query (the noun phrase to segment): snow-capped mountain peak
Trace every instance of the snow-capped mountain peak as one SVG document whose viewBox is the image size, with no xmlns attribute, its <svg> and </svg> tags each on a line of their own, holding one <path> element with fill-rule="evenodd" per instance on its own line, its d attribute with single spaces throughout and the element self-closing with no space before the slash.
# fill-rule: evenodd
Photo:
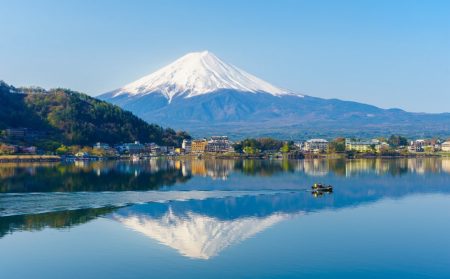
<svg viewBox="0 0 450 279">
<path fill-rule="evenodd" d="M 113 98 L 123 94 L 134 95 L 143 95 L 153 93 L 158 93 L 162 94 L 170 101 L 176 96 L 183 96 L 187 98 L 205 94 L 220 90 L 225 90 L 229 89 L 238 91 L 254 93 L 258 92 L 262 92 L 277 96 L 284 95 L 291 95 L 293 93 L 274 86 L 230 64 L 226 63 L 209 51 L 188 53 L 174 62 L 151 74 L 143 77 L 115 91 Z"/>
</svg>

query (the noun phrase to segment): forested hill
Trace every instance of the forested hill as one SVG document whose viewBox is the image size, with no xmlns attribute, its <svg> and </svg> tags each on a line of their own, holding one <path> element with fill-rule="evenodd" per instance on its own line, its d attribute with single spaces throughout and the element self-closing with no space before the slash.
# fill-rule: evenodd
<svg viewBox="0 0 450 279">
<path fill-rule="evenodd" d="M 164 129 L 156 124 L 149 124 L 131 113 L 116 106 L 81 93 L 65 89 L 56 89 L 46 90 L 39 88 L 16 88 L 0 81 L 0 130 L 11 128 L 27 128 L 45 136 L 47 140 L 52 140 L 66 144 L 72 144 L 89 145 L 96 142 L 105 142 L 110 144 L 135 141 L 150 142 L 166 145 L 179 145 L 183 139 L 190 136 L 185 132 L 177 132 L 169 128 Z"/>
</svg>

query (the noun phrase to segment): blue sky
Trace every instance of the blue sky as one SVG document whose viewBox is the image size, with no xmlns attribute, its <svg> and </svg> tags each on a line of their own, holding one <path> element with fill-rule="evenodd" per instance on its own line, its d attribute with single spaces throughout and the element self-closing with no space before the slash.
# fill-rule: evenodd
<svg viewBox="0 0 450 279">
<path fill-rule="evenodd" d="M 0 0 L 0 79 L 17 86 L 66 87 L 94 95 L 112 90 L 151 72 L 191 51 L 209 50 L 225 61 L 235 65 L 278 86 L 314 96 L 358 101 L 373 104 L 384 108 L 397 107 L 411 111 L 450 112 L 450 1 L 401 0 L 281 1 L 114 1 L 40 1 Z"/>
</svg>

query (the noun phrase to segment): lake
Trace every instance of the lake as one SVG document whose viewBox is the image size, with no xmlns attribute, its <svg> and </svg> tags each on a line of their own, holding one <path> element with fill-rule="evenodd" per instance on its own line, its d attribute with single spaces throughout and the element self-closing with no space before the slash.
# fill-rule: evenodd
<svg viewBox="0 0 450 279">
<path fill-rule="evenodd" d="M 312 160 L 239 160 L 209 159 L 175 160 L 157 159 L 135 162 L 114 161 L 36 164 L 0 164 L 0 278 L 450 278 L 450 158 L 415 158 L 410 159 Z M 317 182 L 333 185 L 333 193 L 312 193 L 309 187 Z"/>
</svg>

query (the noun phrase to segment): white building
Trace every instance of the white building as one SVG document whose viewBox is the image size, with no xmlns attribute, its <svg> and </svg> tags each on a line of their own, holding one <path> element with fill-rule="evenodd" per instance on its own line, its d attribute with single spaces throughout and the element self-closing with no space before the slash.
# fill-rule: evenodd
<svg viewBox="0 0 450 279">
<path fill-rule="evenodd" d="M 192 144 L 191 140 L 189 140 L 183 139 L 182 145 L 182 149 L 183 149 L 185 153 L 191 153 L 192 149 Z"/>
<path fill-rule="evenodd" d="M 227 136 L 213 136 L 208 142 L 206 147 L 206 151 L 209 152 L 221 152 L 221 153 L 233 151 L 233 149 L 229 140 Z"/>
<path fill-rule="evenodd" d="M 441 144 L 441 150 L 444 152 L 450 152 L 450 140 L 446 141 Z"/>
<path fill-rule="evenodd" d="M 110 145 L 106 143 L 97 142 L 93 147 L 95 149 L 101 149 L 106 150 L 110 149 Z"/>
<path fill-rule="evenodd" d="M 323 152 L 327 150 L 328 148 L 329 143 L 327 140 L 323 139 L 310 139 L 305 142 L 303 149 L 304 151 L 313 152 Z"/>
</svg>

